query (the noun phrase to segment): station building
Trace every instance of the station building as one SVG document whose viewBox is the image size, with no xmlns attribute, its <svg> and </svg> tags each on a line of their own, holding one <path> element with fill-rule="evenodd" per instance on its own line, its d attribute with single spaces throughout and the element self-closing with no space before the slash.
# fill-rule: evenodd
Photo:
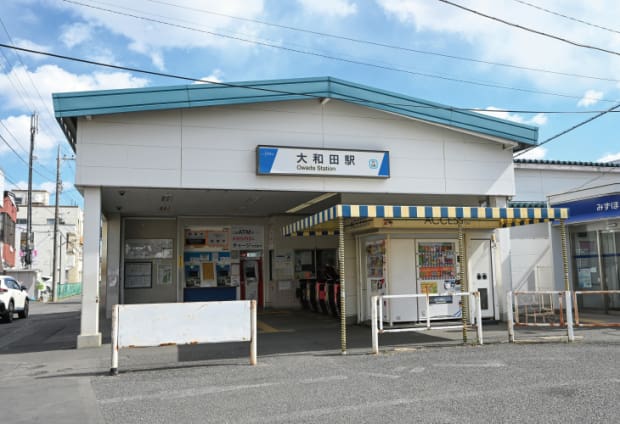
<svg viewBox="0 0 620 424">
<path fill-rule="evenodd" d="M 390 322 L 416 322 L 430 314 L 439 319 L 455 319 L 463 314 L 454 291 L 480 290 L 483 318 L 500 319 L 505 315 L 505 293 L 512 289 L 511 227 L 535 223 L 561 239 L 569 209 L 544 205 L 509 207 L 516 194 L 514 153 L 537 145 L 537 128 L 328 77 L 316 78 L 193 85 L 54 94 L 55 115 L 76 155 L 76 186 L 84 196 L 83 292 L 81 330 L 77 347 L 100 345 L 99 312 L 102 307 L 109 316 L 113 304 L 244 299 L 256 299 L 260 307 L 299 307 L 300 298 L 332 294 L 309 292 L 316 279 L 338 280 L 338 312 L 344 325 L 370 319 L 370 297 L 376 294 L 442 293 L 429 308 L 412 299 L 386 306 L 383 319 Z M 552 263 L 553 279 L 564 285 L 566 262 Z"/>
</svg>

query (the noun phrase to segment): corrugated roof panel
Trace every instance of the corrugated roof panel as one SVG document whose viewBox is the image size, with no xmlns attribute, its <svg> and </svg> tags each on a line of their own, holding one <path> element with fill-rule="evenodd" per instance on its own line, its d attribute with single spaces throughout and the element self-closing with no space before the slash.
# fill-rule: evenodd
<svg viewBox="0 0 620 424">
<path fill-rule="evenodd" d="M 538 128 L 500 119 L 478 113 L 460 110 L 436 103 L 328 77 L 295 79 L 213 84 L 199 84 L 165 87 L 96 91 L 53 94 L 55 114 L 69 140 L 76 139 L 72 129 L 63 124 L 63 120 L 82 116 L 106 114 L 175 109 L 307 99 L 331 98 L 444 126 L 511 141 L 528 146 L 535 145 L 538 138 Z"/>
</svg>

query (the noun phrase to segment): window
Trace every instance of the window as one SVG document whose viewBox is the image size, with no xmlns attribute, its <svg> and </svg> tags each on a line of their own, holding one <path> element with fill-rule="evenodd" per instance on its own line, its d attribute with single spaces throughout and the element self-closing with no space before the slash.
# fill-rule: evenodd
<svg viewBox="0 0 620 424">
<path fill-rule="evenodd" d="M 16 223 L 22 225 L 26 225 L 27 223 L 27 219 L 25 218 L 20 218 L 16 220 Z"/>
</svg>

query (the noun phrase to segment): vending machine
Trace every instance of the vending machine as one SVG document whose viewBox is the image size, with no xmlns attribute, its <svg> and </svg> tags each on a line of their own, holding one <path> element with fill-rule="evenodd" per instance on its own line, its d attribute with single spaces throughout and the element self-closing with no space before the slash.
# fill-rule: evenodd
<svg viewBox="0 0 620 424">
<path fill-rule="evenodd" d="M 461 284 L 458 278 L 460 265 L 458 261 L 457 247 L 457 240 L 418 240 L 416 248 L 417 278 L 418 293 L 439 294 L 430 298 L 428 311 L 425 298 L 418 298 L 419 321 L 426 320 L 428 315 L 433 320 L 442 320 L 457 319 L 462 316 L 461 297 L 453 294 L 461 291 Z"/>
</svg>

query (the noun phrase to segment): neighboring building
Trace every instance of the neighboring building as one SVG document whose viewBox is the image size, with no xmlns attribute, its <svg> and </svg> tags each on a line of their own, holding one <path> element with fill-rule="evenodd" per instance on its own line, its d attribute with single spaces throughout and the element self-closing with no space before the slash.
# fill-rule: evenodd
<svg viewBox="0 0 620 424">
<path fill-rule="evenodd" d="M 504 317 L 506 292 L 512 288 L 509 230 L 497 228 L 554 220 L 566 218 L 566 209 L 510 209 L 505 206 L 516 195 L 513 153 L 537 145 L 537 128 L 327 77 L 214 85 L 200 85 L 54 94 L 55 115 L 76 155 L 76 185 L 85 197 L 84 266 L 81 331 L 77 347 L 100 346 L 99 307 L 105 307 L 108 314 L 115 303 L 185 302 L 198 300 L 257 299 L 259 306 L 298 306 L 296 295 L 303 283 L 319 278 L 320 271 L 337 265 L 345 277 L 340 286 L 346 308 L 340 311 L 342 321 L 359 322 L 370 318 L 370 298 L 376 294 L 418 293 L 460 290 L 461 283 L 481 292 L 483 317 Z M 424 319 L 426 306 L 412 301 L 384 309 L 386 321 L 416 321 Z M 431 306 L 451 318 L 461 313 L 457 296 L 447 296 Z"/>
<path fill-rule="evenodd" d="M 16 259 L 15 242 L 15 235 L 17 211 L 17 207 L 14 195 L 12 192 L 4 190 L 4 175 L 0 169 L 0 194 L 2 194 L 2 204 L 0 204 L 0 272 L 14 267 Z"/>
<path fill-rule="evenodd" d="M 59 206 L 58 223 L 57 255 L 58 259 L 57 267 L 63 271 L 57 274 L 57 283 L 67 283 L 82 282 L 82 249 L 83 211 L 77 206 Z M 31 268 L 39 270 L 43 276 L 51 277 L 53 272 L 53 242 L 55 211 L 54 205 L 50 205 L 50 195 L 47 191 L 32 190 L 32 212 L 33 254 Z M 21 262 L 17 264 L 19 268 L 25 268 L 23 251 L 25 247 L 27 226 L 28 190 L 14 190 L 16 202 L 19 207 L 17 218 L 17 237 L 15 247 L 20 254 Z"/>
<path fill-rule="evenodd" d="M 516 192 L 512 204 L 516 206 L 546 205 L 568 208 L 570 215 L 567 224 L 570 290 L 590 291 L 603 290 L 620 290 L 620 163 L 615 162 L 607 163 L 577 162 L 538 160 L 517 160 L 515 162 L 515 174 Z M 511 257 L 513 290 L 565 290 L 561 270 L 560 230 L 556 226 L 549 224 L 539 224 L 526 227 L 511 229 Z M 582 307 L 604 310 L 620 310 L 620 295 L 590 295 L 578 298 Z"/>
<path fill-rule="evenodd" d="M 3 203 L 2 208 L 0 208 L 1 217 L 0 232 L 0 243 L 2 243 L 2 249 L 1 256 L 2 262 L 0 266 L 0 269 L 9 269 L 15 267 L 16 261 L 15 237 L 16 229 L 16 223 L 18 208 L 15 201 L 15 197 L 13 193 L 9 191 L 3 191 Z"/>
</svg>

